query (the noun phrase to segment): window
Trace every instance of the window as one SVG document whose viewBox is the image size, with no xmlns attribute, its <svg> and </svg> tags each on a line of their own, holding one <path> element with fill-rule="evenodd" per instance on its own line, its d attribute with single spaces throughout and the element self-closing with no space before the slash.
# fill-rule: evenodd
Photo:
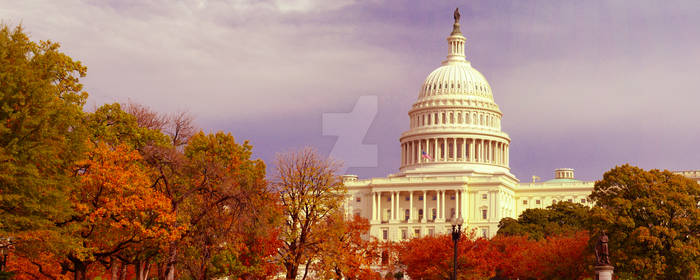
<svg viewBox="0 0 700 280">
<path fill-rule="evenodd" d="M 435 195 L 433 195 L 432 200 L 436 200 L 437 198 L 437 196 Z"/>
<path fill-rule="evenodd" d="M 387 196 L 387 201 L 391 201 L 391 196 L 389 196 L 388 198 Z"/>
<path fill-rule="evenodd" d="M 422 201 L 423 200 L 423 196 L 421 194 L 418 198 L 419 201 Z"/>
<path fill-rule="evenodd" d="M 437 215 L 437 209 L 433 208 L 432 211 L 432 220 L 435 220 Z"/>
<path fill-rule="evenodd" d="M 402 239 L 407 239 L 407 231 L 408 230 L 404 229 L 402 231 Z"/>
<path fill-rule="evenodd" d="M 420 237 L 420 229 L 415 229 L 414 232 L 414 236 L 416 237 Z"/>
<path fill-rule="evenodd" d="M 384 229 L 382 233 L 383 240 L 388 240 L 388 230 L 386 229 Z"/>
<path fill-rule="evenodd" d="M 482 209 L 482 219 L 487 219 L 487 211 L 486 209 Z"/>
<path fill-rule="evenodd" d="M 430 228 L 429 231 L 429 236 L 434 236 L 434 229 Z"/>
<path fill-rule="evenodd" d="M 482 199 L 485 200 L 489 197 L 488 196 L 487 194 L 482 194 Z"/>
<path fill-rule="evenodd" d="M 361 197 L 359 196 L 357 197 L 356 198 L 356 202 L 361 202 Z"/>
<path fill-rule="evenodd" d="M 527 205 L 528 204 L 528 200 L 523 200 L 523 205 Z"/>
<path fill-rule="evenodd" d="M 455 196 L 453 195 L 451 195 L 450 198 L 450 200 L 455 200 Z"/>
<path fill-rule="evenodd" d="M 537 205 L 541 204 L 541 200 L 537 200 L 535 201 Z"/>
<path fill-rule="evenodd" d="M 481 229 L 482 235 L 483 238 L 488 238 L 488 228 L 483 228 Z"/>
<path fill-rule="evenodd" d="M 408 197 L 407 195 L 405 198 L 405 201 L 409 201 L 410 199 L 409 195 Z"/>
<path fill-rule="evenodd" d="M 410 210 L 406 209 L 405 212 L 405 221 L 408 221 L 410 218 Z"/>
</svg>

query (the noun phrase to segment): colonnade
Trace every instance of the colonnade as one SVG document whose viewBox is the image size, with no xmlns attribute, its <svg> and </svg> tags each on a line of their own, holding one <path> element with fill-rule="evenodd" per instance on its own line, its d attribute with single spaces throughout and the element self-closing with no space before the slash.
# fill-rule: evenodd
<svg viewBox="0 0 700 280">
<path fill-rule="evenodd" d="M 461 189 L 455 189 L 451 190 L 428 190 L 406 191 L 372 191 L 372 212 L 371 221 L 376 223 L 385 222 L 411 221 L 424 223 L 429 222 L 439 222 L 449 220 L 460 217 L 466 217 L 463 204 L 466 200 Z M 449 206 L 446 199 L 449 191 L 449 195 L 454 195 L 454 215 L 447 216 L 446 211 Z M 388 220 L 384 220 L 382 213 L 382 205 L 387 205 L 384 203 L 390 203 L 390 208 Z M 422 197 L 422 207 L 414 207 L 415 194 Z M 401 208 L 401 200 L 407 197 L 400 194 L 407 194 L 409 209 Z M 428 195 L 436 195 L 435 203 L 428 204 Z M 399 209 L 409 210 L 408 215 L 399 213 Z M 418 213 L 422 208 L 422 215 L 419 221 L 418 217 Z M 432 211 L 429 213 L 428 209 L 436 209 L 434 217 Z"/>
<path fill-rule="evenodd" d="M 461 110 L 453 110 L 449 111 L 441 111 L 418 113 L 411 114 L 410 119 L 410 128 L 414 128 L 427 126 L 446 125 L 463 125 L 489 127 L 495 129 L 500 129 L 500 116 L 494 113 L 476 113 L 479 111 Z"/>
<path fill-rule="evenodd" d="M 406 141 L 401 144 L 402 150 L 401 165 L 405 166 L 431 162 L 463 162 L 486 163 L 507 166 L 509 165 L 509 144 L 501 141 L 476 138 L 471 138 L 440 137 Z M 423 156 L 424 151 L 427 156 Z"/>
</svg>

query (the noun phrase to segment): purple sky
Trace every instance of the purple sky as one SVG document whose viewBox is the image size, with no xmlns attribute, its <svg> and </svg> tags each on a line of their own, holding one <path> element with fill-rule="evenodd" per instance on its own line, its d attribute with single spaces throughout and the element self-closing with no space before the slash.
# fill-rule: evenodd
<svg viewBox="0 0 700 280">
<path fill-rule="evenodd" d="M 322 135 L 322 113 L 350 112 L 360 95 L 378 96 L 378 112 L 363 141 L 378 146 L 378 167 L 351 167 L 349 172 L 365 177 L 378 177 L 397 172 L 400 154 L 398 136 L 409 127 L 407 113 L 425 77 L 444 59 L 455 5 L 462 11 L 462 30 L 467 38 L 467 59 L 488 78 L 503 115 L 503 130 L 511 135 L 511 170 L 524 182 L 534 174 L 551 179 L 554 167 L 575 167 L 579 179 L 594 180 L 616 165 L 628 163 L 645 167 L 677 170 L 700 169 L 700 153 L 696 151 L 700 138 L 700 16 L 700 2 L 694 1 L 534 1 L 331 1 L 320 0 L 278 1 L 70 1 L 0 0 L 0 19 L 11 26 L 21 22 L 34 40 L 50 39 L 62 43 L 62 50 L 88 66 L 88 75 L 83 81 L 90 96 L 87 109 L 109 102 L 136 101 L 162 112 L 189 110 L 205 131 L 223 130 L 253 143 L 255 155 L 272 165 L 275 153 L 311 144 L 327 155 L 335 142 L 335 137 Z"/>
</svg>

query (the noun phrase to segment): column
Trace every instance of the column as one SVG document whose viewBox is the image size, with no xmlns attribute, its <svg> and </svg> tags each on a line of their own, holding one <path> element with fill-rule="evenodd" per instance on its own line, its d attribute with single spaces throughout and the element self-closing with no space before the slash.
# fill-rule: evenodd
<svg viewBox="0 0 700 280">
<path fill-rule="evenodd" d="M 490 148 L 491 162 L 494 163 L 496 162 L 495 157 L 496 159 L 496 153 L 495 148 L 496 146 L 494 141 L 490 141 Z"/>
<path fill-rule="evenodd" d="M 394 199 L 392 199 L 393 204 L 395 211 L 393 211 L 393 216 L 394 220 L 398 220 L 399 215 L 398 214 L 399 209 L 398 205 L 399 206 L 398 202 L 399 198 L 399 192 L 394 192 Z"/>
<path fill-rule="evenodd" d="M 506 165 L 509 165 L 509 145 L 506 145 Z"/>
<path fill-rule="evenodd" d="M 372 199 L 373 197 L 372 204 L 372 219 L 371 219 L 373 222 L 376 221 L 376 202 L 377 204 L 376 193 L 374 192 L 372 192 Z"/>
<path fill-rule="evenodd" d="M 456 190 L 454 191 L 455 199 L 455 219 L 458 219 L 460 215 L 460 210 L 459 203 L 460 199 L 459 198 L 459 194 L 458 190 Z"/>
<path fill-rule="evenodd" d="M 436 213 L 436 220 L 439 220 L 440 218 L 440 211 L 441 207 L 440 206 L 440 191 L 436 191 L 436 207 L 435 205 Z"/>
<path fill-rule="evenodd" d="M 382 220 L 382 214 L 381 201 L 382 197 L 381 196 L 382 192 L 377 192 L 377 211 L 378 219 L 380 222 L 381 224 Z"/>
<path fill-rule="evenodd" d="M 495 163 L 500 165 L 501 163 L 500 154 L 501 156 L 500 147 L 501 143 L 500 142 L 496 142 L 495 147 L 495 157 L 496 161 Z"/>
<path fill-rule="evenodd" d="M 424 223 L 426 222 L 427 218 L 427 193 L 424 189 L 423 191 L 423 216 L 421 222 Z"/>
<path fill-rule="evenodd" d="M 475 146 L 474 139 L 469 139 L 469 152 L 468 157 L 469 155 L 469 160 L 470 162 L 474 162 L 474 155 L 475 151 L 474 146 Z"/>
<path fill-rule="evenodd" d="M 445 197 L 446 191 L 442 191 L 441 194 L 442 198 L 441 199 L 441 219 L 444 221 L 446 215 L 445 214 L 445 204 L 446 206 Z"/>
<path fill-rule="evenodd" d="M 406 165 L 406 158 L 407 152 L 406 154 L 407 146 L 406 148 L 407 144 L 406 143 L 402 143 L 401 146 L 402 150 L 401 155 L 401 165 Z"/>
<path fill-rule="evenodd" d="M 391 207 L 390 205 L 391 212 L 389 216 L 389 220 L 392 221 L 394 220 L 395 210 L 394 208 L 395 204 L 395 192 L 390 192 L 391 198 Z"/>
<path fill-rule="evenodd" d="M 476 148 L 475 160 L 476 162 L 480 162 L 481 160 L 481 143 L 480 139 L 475 139 L 475 150 Z"/>
<path fill-rule="evenodd" d="M 423 145 L 422 144 L 423 140 L 418 140 L 418 145 L 416 151 L 416 163 L 421 163 L 423 162 L 422 153 L 423 149 Z"/>
<path fill-rule="evenodd" d="M 453 156 L 453 161 L 457 161 L 457 146 L 456 141 L 457 143 L 457 138 L 452 138 L 453 144 L 452 142 L 453 146 L 452 154 Z"/>
<path fill-rule="evenodd" d="M 414 220 L 413 205 L 413 191 L 410 191 L 409 194 L 409 220 L 412 221 Z"/>
<path fill-rule="evenodd" d="M 467 151 L 466 153 L 467 145 L 467 138 L 462 138 L 462 161 L 466 161 Z"/>
<path fill-rule="evenodd" d="M 438 157 L 438 138 L 435 138 L 433 139 L 434 143 L 434 149 L 433 154 L 434 152 L 433 159 L 434 162 L 437 161 Z"/>
</svg>

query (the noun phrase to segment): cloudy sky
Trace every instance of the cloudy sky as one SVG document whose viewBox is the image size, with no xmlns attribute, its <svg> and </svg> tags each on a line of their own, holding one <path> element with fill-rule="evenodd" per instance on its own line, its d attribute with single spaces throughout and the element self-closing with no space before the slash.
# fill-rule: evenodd
<svg viewBox="0 0 700 280">
<path fill-rule="evenodd" d="M 376 113 L 367 129 L 350 126 L 368 145 L 377 145 L 377 166 L 350 166 L 349 172 L 365 177 L 380 177 L 398 170 L 400 154 L 398 136 L 409 127 L 407 113 L 425 77 L 444 59 L 455 6 L 462 10 L 462 30 L 467 38 L 467 58 L 488 78 L 503 115 L 503 130 L 511 135 L 511 169 L 524 182 L 534 174 L 547 179 L 557 167 L 575 168 L 579 179 L 595 180 L 615 165 L 629 163 L 643 167 L 679 170 L 700 169 L 700 73 L 700 1 L 684 1 L 410 1 L 295 0 L 261 1 L 234 0 L 226 1 L 154 1 L 0 0 L 0 21 L 11 26 L 21 23 L 34 40 L 60 41 L 63 51 L 88 66 L 88 75 L 83 81 L 90 96 L 87 109 L 106 103 L 134 101 L 162 112 L 189 110 L 204 131 L 229 131 L 239 140 L 251 140 L 255 155 L 271 165 L 277 152 L 310 145 L 329 155 L 338 137 L 323 135 L 323 114 L 351 112 L 361 96 L 377 97 Z"/>
</svg>

